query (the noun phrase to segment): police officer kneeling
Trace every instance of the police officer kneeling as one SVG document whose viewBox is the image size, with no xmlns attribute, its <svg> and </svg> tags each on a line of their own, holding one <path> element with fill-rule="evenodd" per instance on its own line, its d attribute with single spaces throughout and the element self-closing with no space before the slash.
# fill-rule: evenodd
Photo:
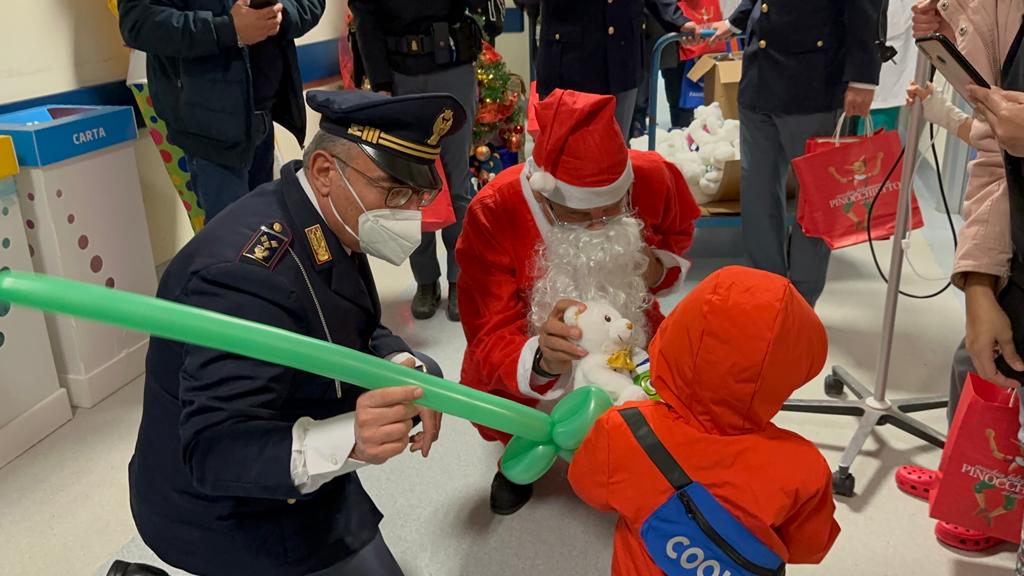
<svg viewBox="0 0 1024 576">
<path fill-rule="evenodd" d="M 365 464 L 382 464 L 408 447 L 427 456 L 440 428 L 440 414 L 412 405 L 422 392 L 416 387 L 366 391 L 346 383 L 210 349 L 153 339 L 149 350 L 142 421 L 129 475 L 133 516 L 142 539 L 167 563 L 197 575 L 398 575 L 402 573 L 377 529 L 382 516 L 352 471 Z M 442 185 L 433 163 L 440 152 L 439 140 L 465 123 L 465 111 L 453 97 L 441 94 L 391 98 L 369 93 L 313 91 L 306 100 L 322 116 L 320 132 L 306 150 L 303 161 L 284 166 L 280 180 L 258 188 L 220 214 L 175 257 L 160 282 L 159 297 L 298 332 L 440 375 L 438 367 L 428 357 L 416 357 L 404 342 L 380 324 L 381 309 L 366 254 L 398 264 L 407 258 L 420 240 L 419 208 L 431 201 Z M 409 438 L 415 417 L 422 419 L 423 430 Z"/>
</svg>

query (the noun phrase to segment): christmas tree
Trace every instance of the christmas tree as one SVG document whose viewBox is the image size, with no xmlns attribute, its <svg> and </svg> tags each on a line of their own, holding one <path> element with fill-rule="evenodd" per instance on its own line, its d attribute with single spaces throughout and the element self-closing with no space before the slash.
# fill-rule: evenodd
<svg viewBox="0 0 1024 576">
<path fill-rule="evenodd" d="M 512 152 L 517 152 L 522 149 L 524 134 L 524 108 L 526 97 L 526 87 L 520 76 L 510 73 L 501 56 L 485 41 L 482 52 L 477 61 L 478 107 L 473 133 L 475 146 L 491 143 L 502 145 Z"/>
</svg>

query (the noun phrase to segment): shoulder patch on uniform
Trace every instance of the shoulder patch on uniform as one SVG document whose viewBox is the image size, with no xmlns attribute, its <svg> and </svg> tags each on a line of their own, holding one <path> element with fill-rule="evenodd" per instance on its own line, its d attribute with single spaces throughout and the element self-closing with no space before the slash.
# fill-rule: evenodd
<svg viewBox="0 0 1024 576">
<path fill-rule="evenodd" d="M 291 238 L 286 228 L 279 222 L 273 222 L 261 227 L 253 236 L 240 254 L 238 261 L 263 266 L 269 269 L 273 269 L 287 251 Z"/>
</svg>

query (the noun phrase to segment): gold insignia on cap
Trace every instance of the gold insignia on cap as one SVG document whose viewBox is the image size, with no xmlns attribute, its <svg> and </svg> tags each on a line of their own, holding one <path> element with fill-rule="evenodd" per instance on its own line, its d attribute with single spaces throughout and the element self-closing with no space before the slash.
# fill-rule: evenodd
<svg viewBox="0 0 1024 576">
<path fill-rule="evenodd" d="M 433 133 L 431 137 L 426 143 L 432 146 L 437 145 L 442 137 L 449 132 L 453 124 L 454 114 L 451 108 L 446 108 L 437 118 L 433 126 Z"/>
<path fill-rule="evenodd" d="M 318 224 L 305 229 L 305 232 L 310 245 L 311 250 L 318 266 L 326 263 L 332 260 L 332 256 L 323 233 L 320 226 Z"/>
<path fill-rule="evenodd" d="M 277 222 L 275 222 L 272 227 L 275 232 L 280 233 L 283 231 L 283 227 L 281 223 Z"/>
</svg>

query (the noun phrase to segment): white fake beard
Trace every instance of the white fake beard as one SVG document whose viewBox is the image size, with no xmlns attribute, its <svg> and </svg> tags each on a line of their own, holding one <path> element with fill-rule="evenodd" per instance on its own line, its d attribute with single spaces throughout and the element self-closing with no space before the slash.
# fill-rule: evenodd
<svg viewBox="0 0 1024 576">
<path fill-rule="evenodd" d="M 558 224 L 552 227 L 545 242 L 539 246 L 535 262 L 535 283 L 531 299 L 530 325 L 535 335 L 559 300 L 568 298 L 583 302 L 605 300 L 635 325 L 632 344 L 646 348 L 648 327 L 644 312 L 651 304 L 652 298 L 643 277 L 648 265 L 648 259 L 643 250 L 644 244 L 641 233 L 643 223 L 636 218 L 624 217 L 612 221 L 602 228 L 594 230 Z"/>
</svg>

